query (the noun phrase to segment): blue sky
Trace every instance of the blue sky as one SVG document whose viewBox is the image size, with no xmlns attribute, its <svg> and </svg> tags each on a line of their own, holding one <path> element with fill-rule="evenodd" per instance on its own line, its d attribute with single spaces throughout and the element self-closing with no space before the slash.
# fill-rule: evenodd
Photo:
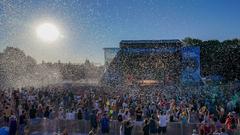
<svg viewBox="0 0 240 135">
<path fill-rule="evenodd" d="M 217 39 L 221 40 L 235 38 L 240 38 L 240 0 L 12 0 L 10 1 L 0 1 L 0 48 L 1 50 L 8 46 L 13 46 L 18 47 L 26 52 L 26 54 L 33 56 L 39 63 L 42 60 L 55 62 L 59 59 L 64 62 L 71 61 L 77 63 L 81 63 L 87 58 L 97 63 L 103 63 L 103 52 L 102 48 L 107 47 L 118 47 L 120 40 L 133 39 L 182 39 L 189 36 L 205 40 L 212 39 Z M 36 39 L 35 30 L 37 25 L 44 22 L 50 22 L 56 24 L 59 28 L 63 38 L 59 39 L 59 41 L 51 44 L 46 44 Z"/>
</svg>

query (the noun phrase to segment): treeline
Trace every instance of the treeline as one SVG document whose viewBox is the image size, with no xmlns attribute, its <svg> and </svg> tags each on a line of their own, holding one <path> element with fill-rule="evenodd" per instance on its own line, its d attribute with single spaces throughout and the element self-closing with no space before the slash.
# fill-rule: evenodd
<svg viewBox="0 0 240 135">
<path fill-rule="evenodd" d="M 204 76 L 215 75 L 219 75 L 225 78 L 225 80 L 229 81 L 236 80 L 240 80 L 240 39 L 225 40 L 221 42 L 222 41 L 216 40 L 210 40 L 204 41 L 199 39 L 191 38 L 188 37 L 182 40 L 187 45 L 193 45 L 200 46 L 201 52 L 200 51 L 201 61 L 201 75 Z"/>
<path fill-rule="evenodd" d="M 54 63 L 50 63 L 42 62 L 41 64 L 37 64 L 36 60 L 30 56 L 28 56 L 21 50 L 17 48 L 11 47 L 7 47 L 0 55 L 0 87 L 11 87 L 34 86 L 42 86 L 57 83 L 66 80 L 75 81 L 85 79 L 89 80 L 94 79 L 100 79 L 103 73 L 104 67 L 95 65 L 88 60 L 87 60 L 82 64 L 64 63 L 58 62 Z M 189 45 L 200 46 L 201 52 L 200 51 L 201 59 L 201 76 L 220 75 L 224 77 L 226 81 L 236 80 L 240 80 L 240 39 L 225 40 L 221 42 L 217 40 L 209 40 L 205 41 L 188 37 L 182 40 L 185 46 Z"/>
<path fill-rule="evenodd" d="M 56 63 L 50 63 L 42 62 L 41 64 L 37 64 L 36 60 L 30 56 L 28 56 L 21 50 L 17 48 L 11 47 L 7 47 L 0 55 L 0 87 L 4 88 L 9 87 L 15 87 L 34 86 L 38 87 L 61 82 L 65 80 L 71 81 L 75 81 L 83 79 L 89 79 L 87 80 L 95 79 L 95 80 L 100 78 L 102 74 L 103 70 L 103 66 L 96 66 L 87 59 L 84 64 L 61 63 L 60 61 Z"/>
<path fill-rule="evenodd" d="M 84 63 L 82 64 L 64 63 L 59 62 L 57 63 L 52 64 L 53 65 L 57 65 L 58 68 L 59 66 L 60 72 L 62 75 L 63 80 L 71 80 L 75 81 L 85 79 L 90 79 L 88 80 L 95 79 L 99 80 L 101 77 L 103 73 L 104 67 L 102 66 L 97 66 L 92 63 L 88 60 L 86 59 Z M 51 65 L 51 63 L 49 64 Z"/>
</svg>

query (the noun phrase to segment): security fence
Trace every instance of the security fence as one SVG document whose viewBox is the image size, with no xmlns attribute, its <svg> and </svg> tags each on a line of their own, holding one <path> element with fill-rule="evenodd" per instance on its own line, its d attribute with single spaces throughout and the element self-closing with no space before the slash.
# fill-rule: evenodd
<svg viewBox="0 0 240 135">
<path fill-rule="evenodd" d="M 56 134 L 57 135 L 63 132 L 64 128 L 65 129 L 67 130 L 69 134 L 88 134 L 91 128 L 90 127 L 90 122 L 85 120 L 58 120 L 38 119 L 34 119 L 36 120 L 31 120 L 31 122 L 29 122 L 29 133 L 27 134 L 34 135 L 39 135 L 41 134 L 52 135 Z M 183 124 L 179 122 L 171 122 L 173 123 L 168 123 L 167 131 L 167 135 L 192 135 L 192 131 L 195 129 L 198 130 L 199 125 L 198 123 L 194 124 Z M 120 125 L 122 124 L 117 121 L 111 121 L 110 124 L 110 135 L 119 135 L 120 133 Z M 140 123 L 135 122 L 134 125 L 132 132 L 133 135 L 143 135 L 142 128 L 142 124 Z M 240 135 L 240 130 L 237 130 L 234 135 Z M 101 134 L 100 130 L 98 130 L 98 134 L 102 135 Z"/>
</svg>

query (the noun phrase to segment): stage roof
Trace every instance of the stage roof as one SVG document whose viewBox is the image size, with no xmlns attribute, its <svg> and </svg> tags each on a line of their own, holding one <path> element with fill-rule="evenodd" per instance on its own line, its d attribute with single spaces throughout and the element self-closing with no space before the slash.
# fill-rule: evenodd
<svg viewBox="0 0 240 135">
<path fill-rule="evenodd" d="M 173 40 L 122 40 L 120 43 L 120 48 L 155 48 L 172 47 L 177 48 L 182 47 L 182 42 L 180 40 L 176 39 L 171 39 Z"/>
</svg>

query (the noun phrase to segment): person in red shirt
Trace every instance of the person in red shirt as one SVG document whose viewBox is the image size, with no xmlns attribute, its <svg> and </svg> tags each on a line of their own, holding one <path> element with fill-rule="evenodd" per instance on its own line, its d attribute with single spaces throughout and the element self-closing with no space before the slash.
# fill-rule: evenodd
<svg viewBox="0 0 240 135">
<path fill-rule="evenodd" d="M 237 122 L 235 118 L 234 118 L 232 113 L 230 112 L 227 117 L 227 118 L 225 122 L 225 124 L 227 131 L 230 135 L 234 134 L 235 129 L 236 131 L 237 126 Z"/>
</svg>

